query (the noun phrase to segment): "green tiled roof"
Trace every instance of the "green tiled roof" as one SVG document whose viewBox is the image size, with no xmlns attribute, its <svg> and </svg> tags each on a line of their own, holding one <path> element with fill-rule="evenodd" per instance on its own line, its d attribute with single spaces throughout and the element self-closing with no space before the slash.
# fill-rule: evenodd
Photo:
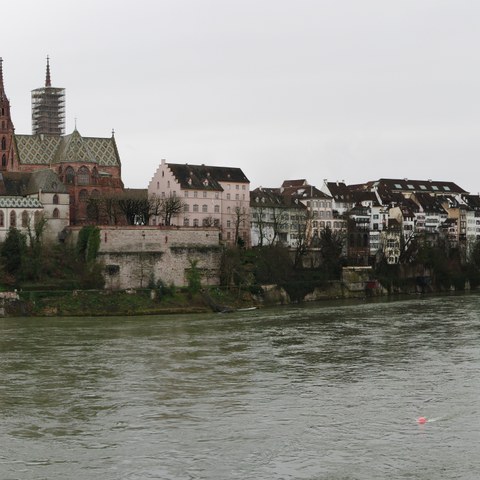
<svg viewBox="0 0 480 480">
<path fill-rule="evenodd" d="M 72 134 L 63 136 L 47 135 L 15 135 L 16 146 L 20 164 L 32 164 L 49 166 L 56 163 L 95 163 L 100 166 L 120 166 L 120 160 L 114 138 L 82 137 L 78 131 L 74 130 Z"/>
<path fill-rule="evenodd" d="M 35 198 L 30 197 L 8 196 L 0 196 L 0 208 L 36 208 L 41 209 L 44 207 L 39 200 Z"/>
</svg>

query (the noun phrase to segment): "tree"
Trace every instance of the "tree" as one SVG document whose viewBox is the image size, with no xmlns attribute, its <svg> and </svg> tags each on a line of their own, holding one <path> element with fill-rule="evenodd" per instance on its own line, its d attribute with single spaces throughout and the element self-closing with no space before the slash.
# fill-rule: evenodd
<svg viewBox="0 0 480 480">
<path fill-rule="evenodd" d="M 3 259 L 4 268 L 6 272 L 18 278 L 22 276 L 25 258 L 26 246 L 26 236 L 14 227 L 10 227 L 4 242 L 2 245 L 0 253 Z"/>
<path fill-rule="evenodd" d="M 344 235 L 333 231 L 328 225 L 326 228 L 321 230 L 319 238 L 319 247 L 323 266 L 328 278 L 338 278 L 341 271 L 341 260 L 345 239 Z"/>
<path fill-rule="evenodd" d="M 161 200 L 160 207 L 160 216 L 163 220 L 163 223 L 168 226 L 171 225 L 172 218 L 178 215 L 183 211 L 184 207 L 184 203 L 181 199 L 176 196 L 171 195 Z"/>
<path fill-rule="evenodd" d="M 234 219 L 235 225 L 235 232 L 234 236 L 236 244 L 240 246 L 244 246 L 244 239 L 240 238 L 239 234 L 240 228 L 241 223 L 246 221 L 245 220 L 247 219 L 247 215 L 244 208 L 243 209 L 239 206 L 236 206 L 234 210 L 235 220 Z"/>
</svg>

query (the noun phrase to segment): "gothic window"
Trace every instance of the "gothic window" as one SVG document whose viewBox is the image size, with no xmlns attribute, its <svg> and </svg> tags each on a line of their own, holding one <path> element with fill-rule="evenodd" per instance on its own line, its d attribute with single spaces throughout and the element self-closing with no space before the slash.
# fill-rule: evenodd
<svg viewBox="0 0 480 480">
<path fill-rule="evenodd" d="M 57 194 L 54 194 L 53 197 L 53 204 L 58 204 L 59 202 L 59 198 Z"/>
<path fill-rule="evenodd" d="M 16 213 L 15 211 L 11 211 L 10 216 L 10 227 L 16 227 Z"/>
<path fill-rule="evenodd" d="M 88 185 L 90 182 L 90 173 L 88 168 L 84 166 L 83 166 L 79 168 L 78 173 L 78 185 Z"/>
<path fill-rule="evenodd" d="M 59 214 L 59 209 L 57 208 L 56 207 L 53 211 L 53 217 L 54 219 L 58 219 L 60 215 Z"/>
<path fill-rule="evenodd" d="M 88 199 L 88 194 L 87 190 L 84 189 L 79 192 L 79 201 L 83 203 L 86 203 Z"/>
<path fill-rule="evenodd" d="M 4 137 L 2 137 L 1 144 L 1 148 L 2 150 L 6 150 L 6 138 Z"/>
<path fill-rule="evenodd" d="M 2 167 L 6 167 L 7 165 L 7 161 L 6 156 L 4 153 L 2 156 Z"/>
<path fill-rule="evenodd" d="M 0 211 L 0 226 L 2 226 L 3 228 L 4 224 L 4 212 L 2 211 Z"/>
<path fill-rule="evenodd" d="M 22 213 L 22 226 L 23 228 L 27 228 L 28 226 L 28 214 L 26 210 L 25 209 Z"/>
<path fill-rule="evenodd" d="M 75 172 L 73 168 L 69 166 L 69 167 L 66 168 L 65 173 L 65 180 L 67 184 L 74 184 L 75 180 Z"/>
</svg>

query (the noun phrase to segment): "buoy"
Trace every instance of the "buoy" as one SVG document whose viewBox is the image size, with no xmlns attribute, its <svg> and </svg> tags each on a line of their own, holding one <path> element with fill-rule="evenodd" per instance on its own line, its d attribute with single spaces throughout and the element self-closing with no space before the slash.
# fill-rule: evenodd
<svg viewBox="0 0 480 480">
<path fill-rule="evenodd" d="M 417 423 L 420 424 L 425 424 L 427 421 L 428 420 L 424 417 L 420 417 L 417 419 Z"/>
</svg>

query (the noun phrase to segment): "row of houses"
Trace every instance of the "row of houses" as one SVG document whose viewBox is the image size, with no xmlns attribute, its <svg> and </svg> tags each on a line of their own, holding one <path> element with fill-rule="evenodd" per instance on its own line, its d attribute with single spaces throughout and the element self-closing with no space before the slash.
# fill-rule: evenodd
<svg viewBox="0 0 480 480">
<path fill-rule="evenodd" d="M 453 182 L 428 180 L 382 179 L 354 185 L 325 180 L 319 189 L 304 179 L 284 181 L 281 186 L 273 188 L 258 187 L 250 191 L 250 182 L 239 168 L 171 164 L 163 160 L 148 187 L 148 196 L 164 198 L 174 197 L 182 200 L 183 207 L 173 220 L 180 227 L 218 227 L 221 243 L 232 244 L 239 241 L 248 246 L 282 244 L 293 249 L 302 246 L 313 249 L 317 247 L 322 230 L 328 229 L 345 237 L 346 256 L 364 262 L 382 252 L 391 264 L 398 262 L 402 253 L 414 239 L 420 236 L 427 237 L 430 243 L 444 237 L 452 246 L 470 246 L 480 239 L 480 197 L 470 194 Z M 162 216 L 154 216 L 149 222 L 153 225 L 162 225 Z"/>
</svg>

